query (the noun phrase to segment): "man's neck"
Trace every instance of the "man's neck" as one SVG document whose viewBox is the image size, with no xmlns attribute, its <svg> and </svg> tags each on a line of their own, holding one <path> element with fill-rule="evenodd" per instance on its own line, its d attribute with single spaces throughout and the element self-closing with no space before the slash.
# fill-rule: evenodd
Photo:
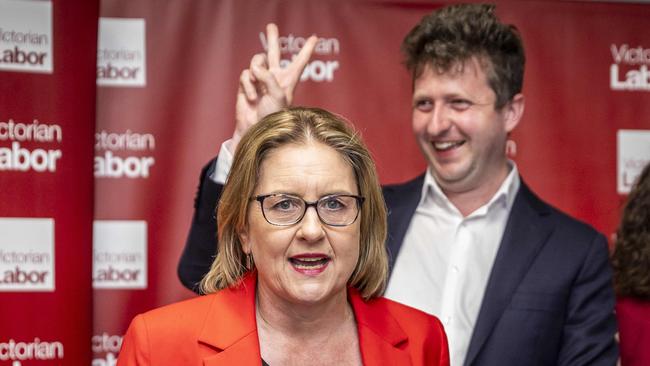
<svg viewBox="0 0 650 366">
<path fill-rule="evenodd" d="M 502 170 L 495 174 L 494 178 L 475 187 L 446 187 L 440 184 L 439 185 L 446 197 L 459 211 L 463 217 L 467 217 L 475 211 L 486 204 L 492 199 L 508 176 L 512 168 L 510 164 L 506 164 Z"/>
</svg>

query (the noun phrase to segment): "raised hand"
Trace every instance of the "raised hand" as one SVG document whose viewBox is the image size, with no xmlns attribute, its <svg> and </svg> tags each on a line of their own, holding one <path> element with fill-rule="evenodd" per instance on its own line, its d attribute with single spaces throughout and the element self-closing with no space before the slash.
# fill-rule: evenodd
<svg viewBox="0 0 650 366">
<path fill-rule="evenodd" d="M 241 137 L 249 127 L 267 115 L 290 105 L 293 99 L 293 93 L 302 73 L 310 58 L 318 39 L 314 36 L 309 37 L 300 51 L 286 67 L 280 67 L 280 56 L 279 34 L 278 27 L 272 23 L 266 26 L 267 40 L 267 52 L 254 55 L 251 60 L 250 67 L 242 71 L 237 94 L 236 109 L 236 126 L 230 147 L 233 152 Z"/>
</svg>

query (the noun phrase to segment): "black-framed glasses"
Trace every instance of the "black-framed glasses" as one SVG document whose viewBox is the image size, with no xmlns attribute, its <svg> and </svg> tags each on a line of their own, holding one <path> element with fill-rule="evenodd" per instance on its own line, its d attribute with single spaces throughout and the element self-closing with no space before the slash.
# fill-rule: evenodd
<svg viewBox="0 0 650 366">
<path fill-rule="evenodd" d="M 364 201 L 364 197 L 354 195 L 338 194 L 324 196 L 313 202 L 307 202 L 302 198 L 297 196 L 286 194 L 269 194 L 265 195 L 257 195 L 251 199 L 260 202 L 263 215 L 267 222 L 273 225 L 282 226 L 289 226 L 297 223 L 301 221 L 309 207 L 314 207 L 321 222 L 327 225 L 334 226 L 347 226 L 355 222 L 358 216 L 361 206 Z"/>
</svg>

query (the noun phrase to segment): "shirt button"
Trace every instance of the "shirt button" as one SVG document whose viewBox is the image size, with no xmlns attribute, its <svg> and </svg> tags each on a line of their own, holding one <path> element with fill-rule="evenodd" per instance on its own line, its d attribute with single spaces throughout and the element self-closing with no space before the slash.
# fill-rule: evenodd
<svg viewBox="0 0 650 366">
<path fill-rule="evenodd" d="M 447 316 L 444 321 L 445 326 L 446 325 L 449 325 L 451 323 L 452 319 L 452 317 L 451 316 Z"/>
<path fill-rule="evenodd" d="M 454 265 L 453 264 L 452 269 L 453 273 L 458 273 L 459 269 L 458 270 L 458 266 Z"/>
</svg>

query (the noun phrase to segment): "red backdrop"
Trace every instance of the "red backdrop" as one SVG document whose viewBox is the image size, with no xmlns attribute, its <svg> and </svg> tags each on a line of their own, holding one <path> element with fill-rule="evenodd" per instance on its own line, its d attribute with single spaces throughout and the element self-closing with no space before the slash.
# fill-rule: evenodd
<svg viewBox="0 0 650 366">
<path fill-rule="evenodd" d="M 301 39 L 315 33 L 324 38 L 308 67 L 307 78 L 298 88 L 295 104 L 325 107 L 348 117 L 359 128 L 375 156 L 383 183 L 404 181 L 423 171 L 425 165 L 412 136 L 410 124 L 410 80 L 402 66 L 399 46 L 404 35 L 424 15 L 446 2 L 414 1 L 328 1 L 306 0 L 284 1 L 151 1 L 103 0 L 101 6 L 95 148 L 95 270 L 93 351 L 96 365 L 110 364 L 116 355 L 121 336 L 134 314 L 193 295 L 178 282 L 175 269 L 191 222 L 193 199 L 201 168 L 233 132 L 235 96 L 239 75 L 254 53 L 263 51 L 262 35 L 266 22 L 278 23 L 287 60 L 300 47 Z M 623 197 L 617 191 L 618 130 L 650 130 L 650 99 L 647 70 L 650 65 L 650 34 L 646 31 L 650 5 L 545 1 L 497 2 L 500 18 L 519 27 L 526 46 L 527 66 L 524 87 L 527 111 L 512 137 L 517 145 L 516 161 L 524 179 L 543 198 L 608 235 L 615 230 Z M 13 199 L 0 201 L 0 217 L 54 217 L 58 215 L 74 218 L 75 229 L 60 226 L 73 220 L 56 218 L 57 269 L 67 250 L 75 252 L 75 263 L 61 268 L 62 273 L 75 273 L 76 298 L 85 298 L 90 286 L 89 245 L 58 249 L 62 242 L 88 242 L 91 229 L 87 203 L 92 137 L 79 116 L 91 113 L 93 92 L 81 80 L 94 60 L 88 49 L 95 47 L 92 6 L 66 8 L 54 2 L 55 65 L 52 76 L 0 71 L 0 121 L 15 120 L 31 122 L 33 118 L 71 124 L 61 145 L 65 159 L 56 175 L 1 172 L 3 193 L 10 192 Z M 650 159 L 650 142 L 643 136 L 633 149 L 638 156 L 626 160 L 638 165 Z M 9 331 L 3 339 L 35 335 L 39 320 Z M 73 306 L 56 314 L 64 319 L 86 311 Z M 9 294 L 19 299 L 39 299 L 46 294 Z M 58 272 L 56 294 L 73 281 L 64 281 Z M 74 333 L 69 325 L 56 331 L 62 334 Z M 85 34 L 75 27 L 87 27 Z"/>
<path fill-rule="evenodd" d="M 91 351 L 88 346 L 92 330 L 91 247 L 93 204 L 92 145 L 95 120 L 95 59 L 99 6 L 97 1 L 70 2 L 58 1 L 0 2 L 0 26 L 2 33 L 0 45 L 0 123 L 0 267 L 0 364 L 24 365 L 82 365 L 91 363 Z M 7 49 L 26 53 L 37 52 L 52 64 L 51 71 L 44 72 L 34 65 L 19 72 L 7 70 Z M 39 288 L 36 272 L 42 273 L 48 288 Z M 45 24 L 51 24 L 51 28 L 36 31 Z M 31 132 L 18 125 L 31 125 Z M 14 163 L 7 161 L 9 149 Z M 41 151 L 51 151 L 46 159 Z M 36 33 L 41 41 L 33 39 Z"/>
</svg>

